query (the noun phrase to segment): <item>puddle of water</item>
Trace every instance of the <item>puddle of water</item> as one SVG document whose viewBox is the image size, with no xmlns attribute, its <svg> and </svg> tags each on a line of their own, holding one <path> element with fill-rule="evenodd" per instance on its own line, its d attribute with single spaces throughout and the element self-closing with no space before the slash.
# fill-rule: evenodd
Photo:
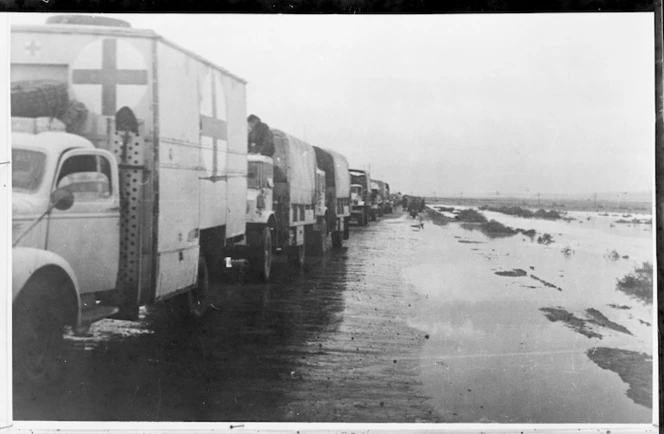
<svg viewBox="0 0 664 434">
<path fill-rule="evenodd" d="M 598 345 L 653 355 L 653 308 L 633 300 L 616 290 L 616 280 L 631 271 L 641 261 L 653 261 L 653 239 L 643 228 L 610 226 L 610 218 L 586 220 L 583 225 L 572 222 L 526 219 L 486 212 L 486 217 L 515 228 L 532 229 L 553 235 L 555 242 L 545 246 L 520 235 L 490 240 L 478 231 L 469 231 L 456 224 L 442 226 L 426 225 L 424 240 L 415 265 L 404 270 L 405 277 L 426 298 L 409 324 L 430 334 L 420 356 L 422 381 L 438 412 L 450 421 L 469 422 L 536 423 L 646 423 L 652 420 L 652 411 L 627 396 L 628 386 L 616 373 L 597 366 L 585 353 Z M 582 319 L 596 319 L 587 326 L 602 337 L 589 338 L 558 322 L 551 322 L 540 308 L 560 308 Z M 525 270 L 529 276 L 500 276 L 497 272 L 516 269 Z M 630 258 L 613 261 L 606 257 L 606 251 L 614 249 Z M 609 328 L 607 324 L 619 325 L 629 330 L 631 335 Z M 459 239 L 488 243 L 471 245 L 459 243 Z M 563 254 L 561 246 L 571 246 L 573 253 Z"/>
</svg>

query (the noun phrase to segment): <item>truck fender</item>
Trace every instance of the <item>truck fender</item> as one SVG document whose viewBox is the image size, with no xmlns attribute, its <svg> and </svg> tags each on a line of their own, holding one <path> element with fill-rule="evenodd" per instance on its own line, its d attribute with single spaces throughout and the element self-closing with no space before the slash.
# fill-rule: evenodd
<svg viewBox="0 0 664 434">
<path fill-rule="evenodd" d="M 24 247 L 16 247 L 12 249 L 13 258 L 12 263 L 12 301 L 16 300 L 28 283 L 35 278 L 45 278 L 52 281 L 56 279 L 63 279 L 69 283 L 62 287 L 63 297 L 68 298 L 72 308 L 66 323 L 76 327 L 80 325 L 81 316 L 79 288 L 75 273 L 70 265 L 60 256 L 52 252 L 40 249 Z"/>
</svg>

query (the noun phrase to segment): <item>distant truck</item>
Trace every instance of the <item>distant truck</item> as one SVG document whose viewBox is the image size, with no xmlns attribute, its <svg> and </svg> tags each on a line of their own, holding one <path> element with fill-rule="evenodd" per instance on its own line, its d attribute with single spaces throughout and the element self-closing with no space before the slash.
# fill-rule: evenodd
<svg viewBox="0 0 664 434">
<path fill-rule="evenodd" d="M 360 225 L 367 225 L 371 214 L 371 181 L 369 173 L 367 171 L 358 169 L 350 169 L 351 181 L 351 217 Z"/>
<path fill-rule="evenodd" d="M 390 198 L 390 193 L 389 184 L 383 181 L 377 180 L 372 180 L 372 199 L 373 197 L 372 207 L 375 209 L 375 213 L 379 216 L 383 216 L 384 214 L 391 213 L 393 208 L 392 206 L 392 202 Z"/>
<path fill-rule="evenodd" d="M 392 196 L 390 192 L 390 187 L 389 183 L 385 182 L 383 186 L 384 208 L 384 213 L 388 214 L 392 213 L 394 209 L 393 204 L 393 200 Z"/>
<path fill-rule="evenodd" d="M 303 266 L 307 247 L 315 254 L 324 254 L 326 249 L 328 228 L 326 217 L 326 179 L 325 172 L 317 168 L 316 153 L 311 145 L 297 138 L 278 130 L 272 130 L 274 139 L 275 151 L 272 157 L 254 154 L 248 155 L 247 233 L 250 261 L 262 279 L 269 280 L 271 272 L 273 253 L 285 252 L 288 256 L 289 263 L 296 266 Z"/>
<path fill-rule="evenodd" d="M 331 232 L 332 247 L 337 248 L 342 247 L 343 241 L 349 239 L 349 223 L 351 216 L 351 203 L 350 205 L 351 185 L 349 167 L 347 160 L 344 156 L 334 151 L 314 146 L 318 167 L 325 172 L 326 180 L 326 213 L 327 229 Z"/>
<path fill-rule="evenodd" d="M 175 318 L 201 316 L 208 306 L 209 273 L 230 264 L 235 249 L 246 244 L 247 151 L 245 80 L 147 30 L 132 29 L 122 21 L 102 18 L 69 20 L 65 17 L 55 17 L 45 25 L 18 26 L 12 29 L 11 51 L 12 107 L 21 111 L 13 125 L 26 127 L 12 135 L 13 181 L 13 306 L 14 364 L 17 374 L 38 380 L 48 377 L 56 366 L 66 324 L 81 332 L 94 321 L 109 316 L 121 319 L 137 320 L 140 306 L 164 301 Z M 61 108 L 71 106 L 73 98 L 84 111 L 76 123 L 66 124 L 67 131 L 33 133 L 40 122 L 30 119 L 30 112 L 42 116 L 45 109 L 66 119 Z M 42 79 L 64 88 L 65 99 L 47 101 L 29 92 Z"/>
</svg>

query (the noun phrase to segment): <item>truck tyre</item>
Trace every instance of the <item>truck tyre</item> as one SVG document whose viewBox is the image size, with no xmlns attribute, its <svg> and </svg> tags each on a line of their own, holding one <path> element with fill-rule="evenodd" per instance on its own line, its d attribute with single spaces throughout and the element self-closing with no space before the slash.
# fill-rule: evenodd
<svg viewBox="0 0 664 434">
<path fill-rule="evenodd" d="M 344 225 L 343 238 L 344 240 L 348 240 L 349 238 L 349 220 L 351 220 L 347 217 L 345 218 L 344 219 Z"/>
<path fill-rule="evenodd" d="M 198 274 L 197 285 L 194 289 L 178 295 L 166 301 L 168 312 L 170 316 L 177 320 L 196 320 L 202 318 L 207 311 L 210 305 L 208 297 L 209 293 L 209 277 L 206 260 L 204 256 L 200 254 L 198 265 Z"/>
<path fill-rule="evenodd" d="M 312 231 L 313 235 L 313 245 L 312 243 L 313 250 L 313 254 L 319 256 L 324 256 L 327 250 L 327 224 L 324 220 L 321 224 L 321 228 L 320 231 Z"/>
<path fill-rule="evenodd" d="M 261 280 L 268 282 L 270 277 L 272 264 L 272 237 L 270 227 L 264 227 L 260 235 L 259 242 L 257 249 L 257 254 L 254 260 L 254 268 L 257 272 Z"/>
<path fill-rule="evenodd" d="M 376 221 L 377 219 L 376 215 L 376 211 L 375 210 L 371 210 L 371 221 Z"/>
<path fill-rule="evenodd" d="M 341 248 L 343 245 L 343 232 L 339 231 L 333 231 L 331 235 L 332 243 L 332 247 L 335 248 Z"/>
<path fill-rule="evenodd" d="M 306 237 L 302 244 L 298 246 L 289 246 L 288 251 L 288 262 L 292 265 L 298 267 L 303 267 L 305 263 L 306 245 Z"/>
<path fill-rule="evenodd" d="M 362 220 L 361 225 L 363 225 L 363 226 L 367 225 L 369 220 L 368 211 L 365 209 L 364 208 L 362 215 Z"/>
<path fill-rule="evenodd" d="M 27 284 L 13 306 L 13 365 L 14 379 L 18 384 L 25 383 L 39 386 L 58 382 L 64 376 L 66 361 L 64 355 L 65 350 L 64 343 L 65 307 L 62 300 L 58 299 L 57 291 L 53 291 L 53 284 L 43 279 L 39 278 Z"/>
</svg>

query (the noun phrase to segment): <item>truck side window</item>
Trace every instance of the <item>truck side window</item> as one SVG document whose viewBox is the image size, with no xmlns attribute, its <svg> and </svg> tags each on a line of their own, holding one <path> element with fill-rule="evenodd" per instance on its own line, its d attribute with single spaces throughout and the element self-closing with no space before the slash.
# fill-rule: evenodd
<svg viewBox="0 0 664 434">
<path fill-rule="evenodd" d="M 112 193 L 110 180 L 111 174 L 110 163 L 106 158 L 98 155 L 76 155 L 69 158 L 64 162 L 58 175 L 56 184 L 57 188 L 65 188 L 71 191 L 77 200 L 92 201 L 110 197 Z"/>
<path fill-rule="evenodd" d="M 257 162 L 249 162 L 248 167 L 248 174 L 247 178 L 248 184 L 248 188 L 257 189 L 261 188 L 261 164 Z"/>
</svg>

